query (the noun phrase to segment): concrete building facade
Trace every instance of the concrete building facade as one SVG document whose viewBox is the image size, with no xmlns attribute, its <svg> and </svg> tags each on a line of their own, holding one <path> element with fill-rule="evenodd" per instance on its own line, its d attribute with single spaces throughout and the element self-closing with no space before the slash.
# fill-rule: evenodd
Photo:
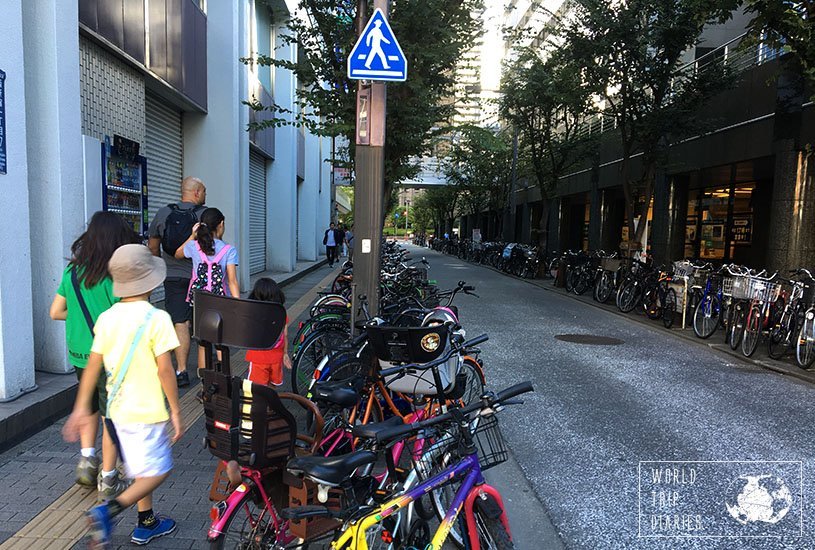
<svg viewBox="0 0 815 550">
<path fill-rule="evenodd" d="M 36 388 L 35 371 L 70 373 L 64 341 L 64 326 L 48 319 L 48 308 L 70 253 L 70 244 L 80 235 L 93 212 L 102 209 L 103 145 L 118 136 L 139 144 L 139 154 L 146 159 L 148 219 L 161 207 L 178 200 L 183 175 L 199 176 L 207 186 L 207 204 L 219 208 L 226 217 L 225 240 L 237 246 L 240 258 L 239 279 L 242 290 L 248 289 L 251 275 L 269 270 L 292 271 L 297 261 L 317 259 L 323 230 L 330 217 L 330 141 L 289 125 L 248 132 L 249 122 L 271 118 L 271 112 L 251 110 L 244 102 L 256 101 L 294 111 L 297 82 L 291 72 L 240 61 L 261 54 L 296 61 L 296 46 L 282 44 L 288 18 L 299 17 L 296 3 L 279 0 L 245 0 L 209 2 L 202 0 L 11 0 L 0 4 L 0 19 L 7 23 L 0 39 L 0 68 L 6 75 L 3 97 L 6 113 L 8 172 L 0 175 L 7 210 L 0 219 L 17 261 L 0 264 L 0 401 L 13 399 Z"/>
<path fill-rule="evenodd" d="M 663 170 L 657 176 L 646 232 L 646 247 L 658 264 L 689 257 L 718 263 L 737 262 L 761 269 L 782 270 L 815 266 L 815 193 L 813 189 L 813 155 L 815 110 L 811 94 L 777 51 L 762 45 L 741 45 L 750 18 L 738 10 L 726 24 L 706 26 L 696 46 L 685 52 L 684 59 L 690 71 L 696 63 L 723 62 L 738 74 L 736 84 L 699 109 L 698 115 L 706 123 L 700 132 L 671 144 Z M 571 173 L 560 179 L 554 197 L 542 197 L 538 188 L 520 182 L 515 197 L 513 241 L 538 243 L 540 220 L 548 209 L 547 243 L 550 253 L 571 249 L 616 251 L 628 238 L 622 187 L 619 170 L 622 156 L 617 131 L 599 116 L 585 130 L 598 135 L 598 149 Z M 551 13 L 561 9 L 558 2 L 515 0 L 507 9 L 507 25 L 519 29 L 528 28 L 525 41 L 505 44 L 507 54 L 545 38 L 548 23 L 540 17 L 542 5 Z M 483 212 L 459 221 L 467 236 L 472 228 L 479 228 L 486 239 L 502 238 L 496 234 L 498 212 Z M 633 157 L 632 174 L 638 174 L 640 157 Z"/>
</svg>

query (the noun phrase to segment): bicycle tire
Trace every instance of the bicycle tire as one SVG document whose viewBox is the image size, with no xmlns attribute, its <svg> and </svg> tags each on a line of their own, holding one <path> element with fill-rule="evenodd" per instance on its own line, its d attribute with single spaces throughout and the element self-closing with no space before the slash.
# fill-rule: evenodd
<svg viewBox="0 0 815 550">
<path fill-rule="evenodd" d="M 774 359 L 780 359 L 784 357 L 789 350 L 796 327 L 795 316 L 792 311 L 785 311 L 782 316 L 778 324 L 772 327 L 769 333 L 768 340 L 768 355 Z"/>
<path fill-rule="evenodd" d="M 746 315 L 742 306 L 737 304 L 734 308 L 733 314 L 730 321 L 730 328 L 728 332 L 728 343 L 731 349 L 735 351 L 740 345 L 743 334 Z"/>
<path fill-rule="evenodd" d="M 558 270 L 561 262 L 560 258 L 553 258 L 549 263 L 547 267 L 547 272 L 550 278 L 556 279 Z"/>
<path fill-rule="evenodd" d="M 474 511 L 474 519 L 478 533 L 479 545 L 482 550 L 514 550 L 514 545 L 510 535 L 506 528 L 499 518 L 493 518 L 489 517 L 483 513 L 477 507 Z"/>
<path fill-rule="evenodd" d="M 654 320 L 661 318 L 661 310 L 660 291 L 658 287 L 654 287 L 646 292 L 643 298 L 643 304 L 646 315 L 649 319 Z"/>
<path fill-rule="evenodd" d="M 235 507 L 232 514 L 226 521 L 223 533 L 213 540 L 209 540 L 210 546 L 210 550 L 231 550 L 235 548 L 242 548 L 245 543 L 254 544 L 257 535 L 254 529 L 245 533 L 245 528 L 253 509 L 264 510 L 255 503 L 262 499 L 256 499 L 254 490 L 249 490 L 244 493 L 239 501 L 239 505 Z M 233 532 L 233 527 L 237 527 L 236 520 L 240 522 L 240 518 L 244 518 L 243 524 L 238 528 L 239 532 Z M 252 517 L 258 517 L 261 515 L 257 514 Z M 270 517 L 266 512 L 265 516 Z M 270 527 L 274 528 L 273 523 Z"/>
<path fill-rule="evenodd" d="M 570 293 L 573 292 L 577 276 L 577 272 L 576 268 L 572 268 L 567 270 L 567 274 L 565 280 L 565 290 Z"/>
<path fill-rule="evenodd" d="M 486 388 L 485 377 L 481 366 L 476 362 L 466 357 L 461 365 L 460 373 L 465 373 L 466 379 L 464 393 L 459 399 L 464 406 L 468 405 L 474 402 L 482 396 Z"/>
<path fill-rule="evenodd" d="M 348 328 L 342 329 L 335 325 L 330 325 L 323 329 L 314 332 L 303 342 L 293 360 L 292 373 L 292 389 L 294 393 L 305 396 L 319 364 L 325 356 L 335 350 L 349 338 Z"/>
<path fill-rule="evenodd" d="M 815 318 L 813 318 L 811 312 L 807 312 L 806 317 L 799 332 L 796 347 L 796 361 L 799 367 L 807 370 L 815 360 L 815 354 L 813 348 L 815 348 Z"/>
<path fill-rule="evenodd" d="M 761 335 L 761 325 L 764 317 L 762 308 L 757 305 L 752 306 L 745 325 L 741 344 L 742 354 L 746 357 L 751 357 L 757 348 Z"/>
<path fill-rule="evenodd" d="M 669 329 L 673 326 L 677 312 L 677 300 L 675 290 L 672 288 L 668 288 L 663 299 L 662 310 L 662 320 L 665 328 Z"/>
<path fill-rule="evenodd" d="M 618 307 L 622 313 L 627 313 L 633 311 L 639 301 L 639 295 L 638 286 L 631 283 L 620 288 L 618 292 Z"/>
<path fill-rule="evenodd" d="M 721 311 L 719 300 L 717 296 L 713 295 L 707 295 L 700 301 L 696 305 L 693 315 L 693 329 L 696 336 L 702 339 L 706 339 L 712 336 L 718 328 Z"/>
<path fill-rule="evenodd" d="M 577 295 L 583 295 L 591 286 L 590 273 L 584 270 L 579 272 L 577 280 L 574 289 L 574 293 Z"/>
<path fill-rule="evenodd" d="M 599 282 L 600 287 L 597 291 L 597 301 L 601 303 L 606 303 L 613 293 L 614 289 L 613 281 L 610 272 L 604 271 L 601 276 Z"/>
</svg>

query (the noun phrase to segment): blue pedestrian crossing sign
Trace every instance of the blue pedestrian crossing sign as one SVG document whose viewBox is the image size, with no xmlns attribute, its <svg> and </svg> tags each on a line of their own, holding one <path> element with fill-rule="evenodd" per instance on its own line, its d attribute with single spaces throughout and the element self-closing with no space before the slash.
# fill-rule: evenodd
<svg viewBox="0 0 815 550">
<path fill-rule="evenodd" d="M 405 81 L 407 76 L 407 61 L 381 9 L 377 8 L 354 46 L 348 58 L 348 79 L 390 81 Z"/>
</svg>

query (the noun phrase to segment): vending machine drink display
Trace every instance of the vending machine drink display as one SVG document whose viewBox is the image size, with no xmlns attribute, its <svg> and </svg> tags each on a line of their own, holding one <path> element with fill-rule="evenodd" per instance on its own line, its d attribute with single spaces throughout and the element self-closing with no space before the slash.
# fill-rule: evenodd
<svg viewBox="0 0 815 550">
<path fill-rule="evenodd" d="M 115 212 L 123 216 L 133 227 L 134 231 L 146 238 L 149 220 L 148 212 L 147 175 L 146 159 L 139 155 L 139 143 L 114 135 L 113 145 L 107 135 L 102 146 L 102 170 L 103 174 L 102 197 L 102 204 L 105 211 Z"/>
</svg>

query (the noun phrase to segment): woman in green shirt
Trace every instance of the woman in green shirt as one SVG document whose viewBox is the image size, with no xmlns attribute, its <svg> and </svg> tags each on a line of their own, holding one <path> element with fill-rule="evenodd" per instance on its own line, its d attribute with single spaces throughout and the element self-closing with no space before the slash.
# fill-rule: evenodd
<svg viewBox="0 0 815 550">
<path fill-rule="evenodd" d="M 110 212 L 96 212 L 91 219 L 87 229 L 71 246 L 72 257 L 64 272 L 50 309 L 51 319 L 66 321 L 66 338 L 70 364 L 75 368 L 77 379 L 81 377 L 87 362 L 93 340 L 93 325 L 100 314 L 118 300 L 113 296 L 112 281 L 108 272 L 108 262 L 116 249 L 124 244 L 139 243 L 140 239 L 131 226 L 118 214 Z M 103 458 L 101 476 L 95 448 L 98 426 L 98 420 L 81 434 L 81 457 L 76 472 L 76 482 L 82 486 L 96 486 L 103 498 L 113 498 L 127 486 L 116 470 L 117 453 L 116 448 L 103 426 L 102 450 Z M 100 411 L 104 415 L 106 408 L 106 381 L 103 374 L 99 379 L 92 403 L 93 411 L 98 417 Z"/>
</svg>

